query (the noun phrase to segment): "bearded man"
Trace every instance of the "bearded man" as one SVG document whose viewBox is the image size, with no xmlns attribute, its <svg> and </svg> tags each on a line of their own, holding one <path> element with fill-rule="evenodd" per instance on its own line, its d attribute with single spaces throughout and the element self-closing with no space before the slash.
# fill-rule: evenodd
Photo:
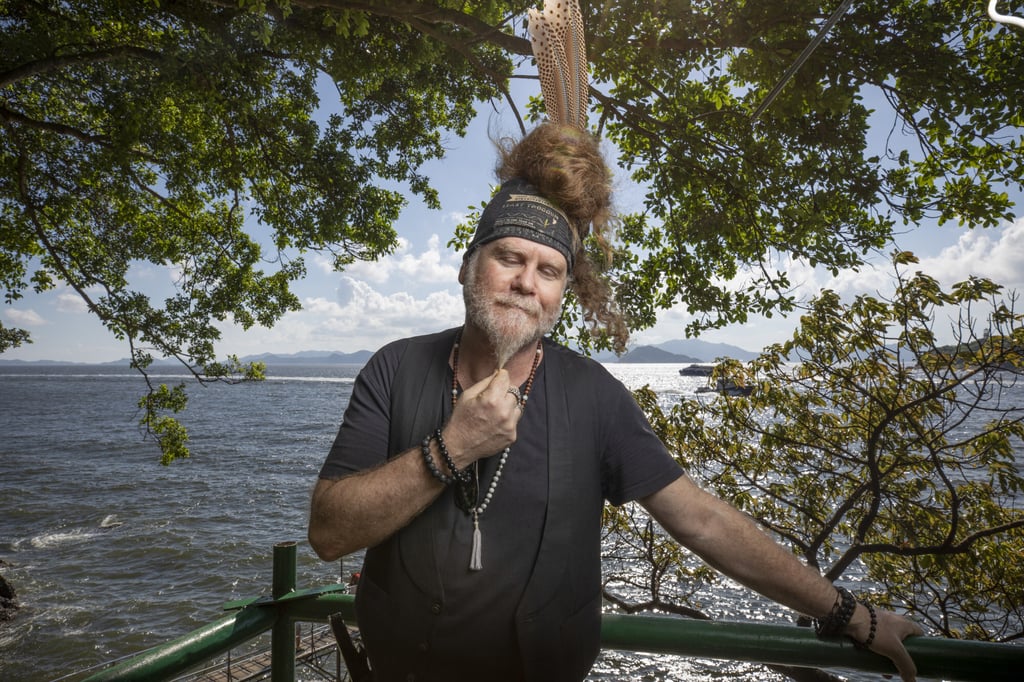
<svg viewBox="0 0 1024 682">
<path fill-rule="evenodd" d="M 653 432 L 631 394 L 599 364 L 544 338 L 559 316 L 565 292 L 571 287 L 589 322 L 624 349 L 627 333 L 609 292 L 581 245 L 592 229 L 600 245 L 610 222 L 610 176 L 593 137 L 567 125 L 543 124 L 518 143 L 504 148 L 498 174 L 503 186 L 484 211 L 460 272 L 467 314 L 461 328 L 394 342 L 381 349 L 360 373 L 336 439 L 313 492 L 308 540 L 321 558 L 328 561 L 367 548 L 356 600 L 358 622 L 376 682 L 487 680 L 491 682 L 575 681 L 584 679 L 599 651 L 601 603 L 600 544 L 602 505 L 638 500 L 675 539 L 729 576 L 766 596 L 818 620 L 824 634 L 842 634 L 894 660 L 904 680 L 913 680 L 916 670 L 901 640 L 921 632 L 919 626 L 891 612 L 858 603 L 761 532 L 744 514 L 699 488 L 679 466 Z"/>
</svg>

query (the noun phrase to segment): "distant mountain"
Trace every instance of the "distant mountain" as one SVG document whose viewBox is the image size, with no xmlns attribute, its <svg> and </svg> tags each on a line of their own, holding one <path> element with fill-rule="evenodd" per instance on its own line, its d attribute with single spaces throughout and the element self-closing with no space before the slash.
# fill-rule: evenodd
<svg viewBox="0 0 1024 682">
<path fill-rule="evenodd" d="M 609 352 L 595 354 L 593 359 L 606 363 L 709 363 L 721 358 L 731 358 L 746 361 L 756 358 L 759 354 L 729 344 L 713 343 L 692 339 L 667 341 L 661 344 L 639 346 L 629 351 L 620 358 Z M 304 351 L 288 354 L 266 353 L 241 357 L 242 362 L 263 362 L 268 365 L 365 364 L 372 355 L 373 351 L 361 350 L 353 353 L 346 353 L 335 351 Z M 71 365 L 84 363 L 43 360 L 28 361 L 4 359 L 0 356 L 0 366 L 11 365 Z M 113 362 L 100 364 L 130 364 L 128 358 Z M 155 364 L 178 364 L 173 360 L 157 360 Z"/>
<path fill-rule="evenodd" d="M 302 364 L 306 365 L 313 364 L 348 364 L 363 365 L 369 360 L 373 353 L 366 350 L 362 350 L 352 353 L 344 353 L 333 351 L 303 351 L 291 354 L 279 354 L 267 353 L 256 355 L 252 355 L 241 358 L 242 362 L 263 362 L 268 365 L 280 365 L 284 364 L 297 365 Z"/>
<path fill-rule="evenodd" d="M 695 339 L 684 339 L 682 340 L 674 340 L 658 344 L 657 348 L 673 353 L 696 357 L 703 362 L 712 362 L 720 358 L 729 358 L 744 361 L 752 360 L 758 357 L 761 353 L 746 350 L 733 345 L 721 343 L 712 343 Z"/>
<path fill-rule="evenodd" d="M 333 351 L 304 351 L 291 354 L 282 354 L 266 353 L 241 357 L 240 361 L 244 363 L 253 362 L 263 362 L 269 366 L 278 365 L 318 365 L 322 364 L 335 365 L 347 364 L 358 365 L 364 365 L 372 355 L 372 351 L 363 350 L 352 353 L 344 353 Z M 5 359 L 0 358 L 0 366 L 22 366 L 65 365 L 93 364 L 100 365 L 130 365 L 130 359 L 124 358 L 119 360 L 101 363 L 83 363 L 66 361 Z M 176 366 L 180 364 L 177 360 L 169 359 L 155 359 L 153 366 Z"/>
<path fill-rule="evenodd" d="M 747 361 L 758 357 L 759 353 L 749 351 L 729 344 L 713 343 L 691 339 L 674 340 L 654 345 L 647 345 L 636 347 L 620 357 L 610 352 L 595 353 L 593 359 L 603 363 L 670 363 L 674 362 L 689 363 L 711 363 L 720 358 L 731 358 L 742 361 Z"/>
<path fill-rule="evenodd" d="M 7 366 L 32 365 L 66 365 L 83 364 L 67 361 L 37 360 L 6 359 L 0 358 L 0 365 Z"/>
<path fill-rule="evenodd" d="M 700 362 L 701 360 L 685 355 L 673 353 L 667 351 L 661 348 L 653 346 L 639 346 L 620 357 L 617 362 L 624 363 L 689 363 Z"/>
</svg>

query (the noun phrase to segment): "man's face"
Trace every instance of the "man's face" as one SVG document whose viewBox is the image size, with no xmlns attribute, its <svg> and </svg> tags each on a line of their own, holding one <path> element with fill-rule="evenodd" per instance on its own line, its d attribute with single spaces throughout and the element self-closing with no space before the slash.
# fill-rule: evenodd
<svg viewBox="0 0 1024 682">
<path fill-rule="evenodd" d="M 465 269 L 463 294 L 469 323 L 484 331 L 495 350 L 500 366 L 517 351 L 534 343 L 551 330 L 559 317 L 568 274 L 566 259 L 555 249 L 532 241 L 516 237 L 505 237 L 483 245 L 470 260 Z"/>
</svg>

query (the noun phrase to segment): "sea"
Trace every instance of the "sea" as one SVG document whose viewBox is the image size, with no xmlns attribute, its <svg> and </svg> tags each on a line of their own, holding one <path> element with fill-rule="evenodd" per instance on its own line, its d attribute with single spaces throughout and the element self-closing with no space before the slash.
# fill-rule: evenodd
<svg viewBox="0 0 1024 682">
<path fill-rule="evenodd" d="M 137 402 L 147 389 L 141 376 L 124 365 L 0 365 L 0 572 L 15 590 L 21 607 L 10 621 L 0 623 L 0 680 L 23 682 L 79 680 L 102 665 L 168 641 L 222 617 L 225 601 L 270 594 L 273 545 L 290 541 L 298 542 L 298 587 L 337 583 L 359 568 L 357 557 L 327 564 L 317 558 L 305 540 L 309 493 L 341 420 L 359 365 L 285 365 L 269 367 L 265 382 L 196 384 L 178 368 L 155 367 L 149 376 L 155 383 L 188 383 L 189 405 L 180 417 L 189 429 L 191 457 L 162 467 L 157 446 L 140 428 Z M 758 665 L 609 651 L 602 654 L 589 677 L 593 680 L 785 680 Z M 612 364 L 606 367 L 630 388 L 650 386 L 666 405 L 697 393 L 707 379 L 679 376 L 679 364 Z M 720 616 L 784 621 L 786 612 L 762 605 L 747 592 L 725 582 L 704 600 L 710 604 L 721 603 Z"/>
</svg>

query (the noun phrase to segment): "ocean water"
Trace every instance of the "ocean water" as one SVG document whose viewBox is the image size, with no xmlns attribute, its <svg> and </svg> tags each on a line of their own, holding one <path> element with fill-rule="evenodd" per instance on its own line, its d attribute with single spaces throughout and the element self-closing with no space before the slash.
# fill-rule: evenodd
<svg viewBox="0 0 1024 682">
<path fill-rule="evenodd" d="M 299 576 L 305 586 L 338 581 L 339 564 L 325 564 L 304 544 L 309 492 L 341 418 L 358 367 L 291 368 L 256 384 L 191 386 L 189 407 L 183 418 L 189 426 L 192 458 L 163 467 L 154 443 L 140 432 L 136 403 L 146 388 L 137 374 L 112 366 L 0 368 L 0 558 L 9 564 L 1 569 L 23 604 L 15 619 L 0 626 L 0 680 L 48 680 L 159 644 L 219 618 L 226 600 L 269 593 L 274 543 L 300 540 Z M 180 377 L 154 375 L 157 381 L 176 382 Z"/>
<path fill-rule="evenodd" d="M 270 593 L 273 544 L 298 540 L 299 587 L 333 583 L 358 566 L 320 562 L 305 541 L 309 491 L 338 427 L 358 366 L 286 366 L 269 368 L 266 382 L 235 385 L 189 385 L 190 405 L 183 417 L 190 431 L 191 458 L 163 468 L 155 444 L 140 431 L 136 403 L 146 388 L 140 377 L 123 366 L 0 366 L 0 520 L 0 571 L 15 588 L 22 606 L 12 621 L 0 624 L 0 680 L 35 682 L 82 678 L 74 673 L 158 645 L 221 617 L 224 601 Z M 755 665 L 606 651 L 593 669 L 592 680 L 783 680 Z M 608 365 L 631 388 L 649 384 L 668 403 L 695 392 L 705 379 L 678 376 L 678 365 Z M 725 585 L 707 600 L 725 599 L 741 617 L 771 618 L 771 611 L 750 600 L 750 593 Z M 152 377 L 158 382 L 176 383 L 182 376 L 159 368 Z"/>
</svg>

